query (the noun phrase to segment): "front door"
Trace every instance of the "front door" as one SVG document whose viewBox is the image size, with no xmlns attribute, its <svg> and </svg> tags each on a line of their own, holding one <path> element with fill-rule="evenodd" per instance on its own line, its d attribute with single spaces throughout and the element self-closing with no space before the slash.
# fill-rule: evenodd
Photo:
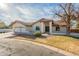
<svg viewBox="0 0 79 59">
<path fill-rule="evenodd" d="M 45 32 L 47 32 L 48 34 L 49 30 L 49 26 L 45 26 Z"/>
</svg>

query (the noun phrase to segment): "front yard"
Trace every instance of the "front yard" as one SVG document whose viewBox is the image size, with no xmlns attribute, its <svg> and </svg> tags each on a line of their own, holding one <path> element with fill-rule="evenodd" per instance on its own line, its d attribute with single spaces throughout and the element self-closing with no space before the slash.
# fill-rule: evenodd
<svg viewBox="0 0 79 59">
<path fill-rule="evenodd" d="M 64 50 L 75 54 L 79 55 L 79 39 L 78 41 L 79 38 L 70 37 L 68 36 L 63 36 L 54 35 L 44 38 L 35 38 L 29 37 L 25 37 L 21 36 L 23 37 L 19 36 L 18 36 L 14 38 L 20 39 L 29 40 L 39 43 L 48 45 L 56 47 Z"/>
<path fill-rule="evenodd" d="M 37 42 L 48 45 L 56 47 L 64 50 L 75 54 L 79 55 L 79 42 L 78 38 L 75 38 L 67 36 L 52 36 L 45 39 L 42 39 L 38 38 L 33 41 Z"/>
</svg>

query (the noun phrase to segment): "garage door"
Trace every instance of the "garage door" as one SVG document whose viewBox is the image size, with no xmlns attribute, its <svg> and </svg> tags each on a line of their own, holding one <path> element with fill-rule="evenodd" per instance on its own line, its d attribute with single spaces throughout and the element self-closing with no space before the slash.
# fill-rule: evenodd
<svg viewBox="0 0 79 59">
<path fill-rule="evenodd" d="M 16 34 L 22 34 L 33 35 L 31 34 L 33 33 L 28 30 L 24 28 L 15 28 L 14 31 Z"/>
</svg>

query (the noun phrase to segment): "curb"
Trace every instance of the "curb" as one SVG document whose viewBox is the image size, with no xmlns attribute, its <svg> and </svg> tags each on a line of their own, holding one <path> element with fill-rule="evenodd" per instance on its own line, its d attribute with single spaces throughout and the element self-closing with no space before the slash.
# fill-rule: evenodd
<svg viewBox="0 0 79 59">
<path fill-rule="evenodd" d="M 63 50 L 58 48 L 49 46 L 44 44 L 37 43 L 32 41 L 28 41 L 27 39 L 27 42 L 40 46 L 42 46 L 49 49 L 59 53 L 64 55 L 67 56 L 78 56 L 74 54 Z M 25 40 L 21 40 L 24 41 L 25 43 Z"/>
</svg>

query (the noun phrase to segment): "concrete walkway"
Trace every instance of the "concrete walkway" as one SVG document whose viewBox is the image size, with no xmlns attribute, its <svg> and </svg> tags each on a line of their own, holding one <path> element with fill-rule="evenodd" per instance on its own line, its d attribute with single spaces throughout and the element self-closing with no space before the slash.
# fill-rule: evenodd
<svg viewBox="0 0 79 59">
<path fill-rule="evenodd" d="M 13 35 L 14 33 L 13 32 L 9 32 L 7 33 L 0 33 L 0 38 L 10 37 L 11 36 L 15 36 Z"/>
</svg>

